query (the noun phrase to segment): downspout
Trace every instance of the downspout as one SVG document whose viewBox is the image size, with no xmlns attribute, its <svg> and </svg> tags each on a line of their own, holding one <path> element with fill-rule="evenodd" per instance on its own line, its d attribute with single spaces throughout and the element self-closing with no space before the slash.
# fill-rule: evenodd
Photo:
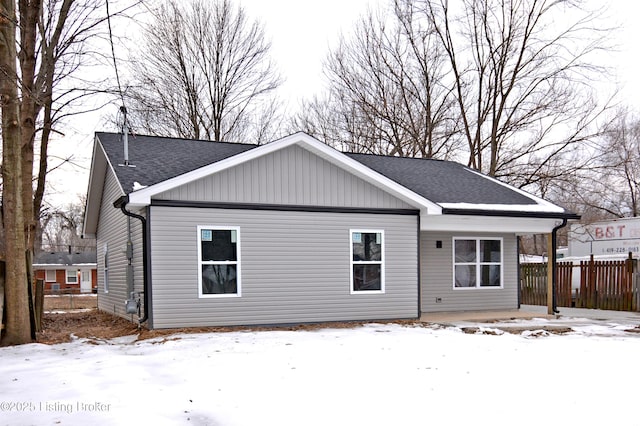
<svg viewBox="0 0 640 426">
<path fill-rule="evenodd" d="M 139 319 L 139 324 L 145 323 L 148 319 L 148 309 L 149 305 L 148 296 L 149 293 L 148 288 L 148 268 L 147 255 L 148 251 L 147 242 L 147 221 L 145 217 L 126 210 L 126 206 L 129 201 L 128 196 L 125 195 L 117 199 L 113 204 L 114 208 L 119 208 L 127 216 L 140 220 L 142 227 L 142 243 L 143 275 L 143 294 L 144 312 L 142 318 Z"/>
<path fill-rule="evenodd" d="M 557 309 L 556 290 L 557 275 L 556 266 L 557 256 L 556 252 L 557 248 L 557 231 L 567 225 L 567 219 L 563 217 L 562 223 L 552 229 L 552 245 L 551 249 L 552 263 L 552 309 L 555 314 L 560 313 Z"/>
</svg>

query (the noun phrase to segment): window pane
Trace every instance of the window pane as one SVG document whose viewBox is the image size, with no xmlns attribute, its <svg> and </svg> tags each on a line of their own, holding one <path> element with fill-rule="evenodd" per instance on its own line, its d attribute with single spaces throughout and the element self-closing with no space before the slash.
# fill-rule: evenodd
<svg viewBox="0 0 640 426">
<path fill-rule="evenodd" d="M 480 250 L 481 262 L 501 262 L 501 257 L 500 253 L 501 249 L 499 240 L 480 240 Z"/>
<path fill-rule="evenodd" d="M 236 231 L 234 230 L 203 230 L 201 232 L 201 243 L 202 261 L 237 261 L 236 244 L 237 246 Z"/>
<path fill-rule="evenodd" d="M 237 293 L 237 265 L 202 265 L 202 294 L 233 294 Z"/>
<path fill-rule="evenodd" d="M 352 234 L 353 256 L 353 261 L 381 261 L 382 236 L 381 233 L 365 233 L 355 232 Z"/>
<path fill-rule="evenodd" d="M 455 265 L 455 287 L 476 287 L 476 265 Z"/>
<path fill-rule="evenodd" d="M 381 265 L 377 264 L 353 264 L 353 291 L 381 290 Z"/>
<path fill-rule="evenodd" d="M 77 283 L 77 272 L 74 270 L 67 270 L 66 273 L 66 282 L 69 283 Z"/>
<path fill-rule="evenodd" d="M 457 263 L 476 262 L 476 240 L 455 240 L 455 262 Z"/>
<path fill-rule="evenodd" d="M 484 287 L 491 286 L 501 286 L 500 279 L 500 273 L 501 269 L 500 265 L 481 265 L 481 278 L 480 286 Z"/>
</svg>

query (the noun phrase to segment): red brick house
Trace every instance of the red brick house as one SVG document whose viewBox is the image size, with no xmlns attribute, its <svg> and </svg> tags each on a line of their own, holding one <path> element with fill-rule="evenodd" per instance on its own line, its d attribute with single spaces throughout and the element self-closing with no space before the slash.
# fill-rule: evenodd
<svg viewBox="0 0 640 426">
<path fill-rule="evenodd" d="M 54 292 L 63 290 L 80 293 L 95 293 L 97 289 L 97 272 L 96 251 L 91 252 L 78 252 L 74 253 L 62 252 L 48 252 L 37 255 L 33 265 L 35 278 L 44 280 L 45 286 L 45 290 Z"/>
</svg>

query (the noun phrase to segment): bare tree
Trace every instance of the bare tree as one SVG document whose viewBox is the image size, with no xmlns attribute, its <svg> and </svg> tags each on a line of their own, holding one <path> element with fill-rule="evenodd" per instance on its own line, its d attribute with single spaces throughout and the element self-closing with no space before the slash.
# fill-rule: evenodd
<svg viewBox="0 0 640 426">
<path fill-rule="evenodd" d="M 84 213 L 85 197 L 81 197 L 76 203 L 69 203 L 64 208 L 58 209 L 45 209 L 41 216 L 42 242 L 41 247 L 41 251 L 50 251 L 52 252 L 64 250 L 71 246 L 76 251 L 95 250 L 95 239 L 82 239 L 82 228 Z"/>
<path fill-rule="evenodd" d="M 5 305 L 6 326 L 2 338 L 2 344 L 19 344 L 31 342 L 31 330 L 28 303 L 28 284 L 25 259 L 26 245 L 22 199 L 22 170 L 21 133 L 19 88 L 19 80 L 17 66 L 16 31 L 17 21 L 14 0 L 1 0 L 0 5 L 0 95 L 2 118 L 3 176 L 3 199 L 2 199 L 5 245 L 6 252 L 12 254 L 6 257 L 6 270 L 3 278 L 3 298 Z"/>
<path fill-rule="evenodd" d="M 596 135 L 595 121 L 606 108 L 598 104 L 591 85 L 605 70 L 594 65 L 594 55 L 605 46 L 608 30 L 598 21 L 600 13 L 584 10 L 582 1 L 562 0 L 558 1 L 538 0 L 507 1 L 499 0 L 463 0 L 461 10 L 452 10 L 448 1 L 400 0 L 418 8 L 424 18 L 432 23 L 449 60 L 449 70 L 455 81 L 455 90 L 463 136 L 468 148 L 468 165 L 491 175 L 501 177 L 520 186 L 529 185 L 551 161 L 561 156 L 574 145 L 583 143 Z"/>
<path fill-rule="evenodd" d="M 7 92 L 12 107 L 3 108 L 2 114 L 9 127 L 3 129 L 3 180 L 5 256 L 8 267 L 7 281 L 13 280 L 10 269 L 15 262 L 23 264 L 27 272 L 23 287 L 28 289 L 29 273 L 39 218 L 45 190 L 48 168 L 48 149 L 51 133 L 63 118 L 78 112 L 75 108 L 82 98 L 97 91 L 96 79 L 82 79 L 75 77 L 82 66 L 88 65 L 87 58 L 96 54 L 89 50 L 89 41 L 100 36 L 101 25 L 107 18 L 101 0 L 17 0 L 9 10 L 10 0 L 4 3 L 7 13 L 3 18 L 7 35 L 3 40 L 3 51 L 7 59 L 16 52 L 13 62 L 18 62 L 18 68 L 11 73 L 8 68 L 5 73 L 11 78 L 2 80 L 7 91 L 10 85 L 15 85 L 16 96 Z M 25 292 L 15 293 L 8 286 L 5 292 L 8 317 L 21 314 L 29 305 L 29 297 Z M 22 227 L 25 251 L 12 246 L 14 226 Z M 7 321 L 7 336 L 13 333 L 25 333 L 24 324 L 16 325 Z M 17 193 L 21 199 L 19 205 L 11 198 L 16 188 L 16 172 L 21 182 Z M 13 31 L 13 51 L 8 48 L 9 31 Z M 7 342 L 23 343 L 27 340 L 8 338 Z M 19 156 L 12 150 L 14 142 L 19 146 Z M 5 19 L 13 14 L 17 3 L 17 17 Z M 13 102 L 17 105 L 17 111 L 13 111 Z"/>
<path fill-rule="evenodd" d="M 292 124 L 314 133 L 321 129 L 322 137 L 337 147 L 351 151 L 431 158 L 448 158 L 456 148 L 452 139 L 456 123 L 450 119 L 454 99 L 443 75 L 444 53 L 429 21 L 417 20 L 415 10 L 409 5 L 395 4 L 391 20 L 384 11 L 371 11 L 357 22 L 350 38 L 341 37 L 338 48 L 330 53 L 325 64 L 325 72 L 330 83 L 330 96 L 306 103 Z"/>
<path fill-rule="evenodd" d="M 605 130 L 596 151 L 595 159 L 589 173 L 584 173 L 579 183 L 574 189 L 575 197 L 578 197 L 583 209 L 596 219 L 631 217 L 640 216 L 640 119 L 629 111 L 625 109 L 619 109 L 615 119 Z"/>
<path fill-rule="evenodd" d="M 265 124 L 271 122 L 276 110 L 269 98 L 281 81 L 268 57 L 271 44 L 266 41 L 262 25 L 256 21 L 251 23 L 242 7 L 234 7 L 229 0 L 206 1 L 192 0 L 187 2 L 164 2 L 154 15 L 144 34 L 142 47 L 133 60 L 131 74 L 135 80 L 134 85 L 127 90 L 129 119 L 134 129 L 151 134 L 223 141 L 235 141 L 250 137 L 260 142 L 272 135 Z"/>
<path fill-rule="evenodd" d="M 94 70 L 100 63 L 101 55 L 94 50 L 95 43 L 106 36 L 106 21 L 123 14 L 138 3 L 131 0 L 108 15 L 103 0 L 60 0 L 30 1 L 24 0 L 19 3 L 21 20 L 20 60 L 21 76 L 21 110 L 24 167 L 23 178 L 25 215 L 30 221 L 27 231 L 28 245 L 32 250 L 46 186 L 46 177 L 50 169 L 48 151 L 52 133 L 61 132 L 55 128 L 70 116 L 99 108 L 101 104 L 89 107 L 85 102 L 86 98 L 106 91 L 109 80 Z"/>
</svg>

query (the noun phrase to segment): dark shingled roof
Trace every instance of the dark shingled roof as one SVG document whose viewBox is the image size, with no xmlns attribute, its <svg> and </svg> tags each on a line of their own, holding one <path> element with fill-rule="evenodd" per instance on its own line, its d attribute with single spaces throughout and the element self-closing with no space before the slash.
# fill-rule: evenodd
<svg viewBox="0 0 640 426">
<path fill-rule="evenodd" d="M 535 200 L 509 187 L 481 175 L 458 163 L 438 160 L 346 153 L 346 155 L 427 199 L 436 203 L 453 203 L 519 205 L 537 205 Z M 100 132 L 96 134 L 105 150 L 125 193 L 132 193 L 134 181 L 147 187 L 257 147 L 256 145 L 217 142 L 149 136 L 130 135 L 128 140 L 129 150 L 129 162 L 137 167 L 118 166 L 124 162 L 123 143 L 120 134 Z"/>
<path fill-rule="evenodd" d="M 150 136 L 130 135 L 128 139 L 129 164 L 136 167 L 118 166 L 124 162 L 124 155 L 122 135 L 118 133 L 97 132 L 96 134 L 113 166 L 118 179 L 127 195 L 132 192 L 134 181 L 145 186 L 150 186 L 166 180 L 257 147 L 256 145 L 214 142 L 199 140 L 181 139 Z"/>
<path fill-rule="evenodd" d="M 79 252 L 75 253 L 61 252 L 47 252 L 37 255 L 33 263 L 37 265 L 68 265 L 91 264 L 96 264 L 97 259 L 95 250 L 92 252 Z"/>
<path fill-rule="evenodd" d="M 503 204 L 512 205 L 536 205 L 535 200 L 493 180 L 480 175 L 469 168 L 458 163 L 448 161 L 414 158 L 409 158 L 347 153 L 348 156 L 431 201 L 437 203 Z"/>
</svg>

